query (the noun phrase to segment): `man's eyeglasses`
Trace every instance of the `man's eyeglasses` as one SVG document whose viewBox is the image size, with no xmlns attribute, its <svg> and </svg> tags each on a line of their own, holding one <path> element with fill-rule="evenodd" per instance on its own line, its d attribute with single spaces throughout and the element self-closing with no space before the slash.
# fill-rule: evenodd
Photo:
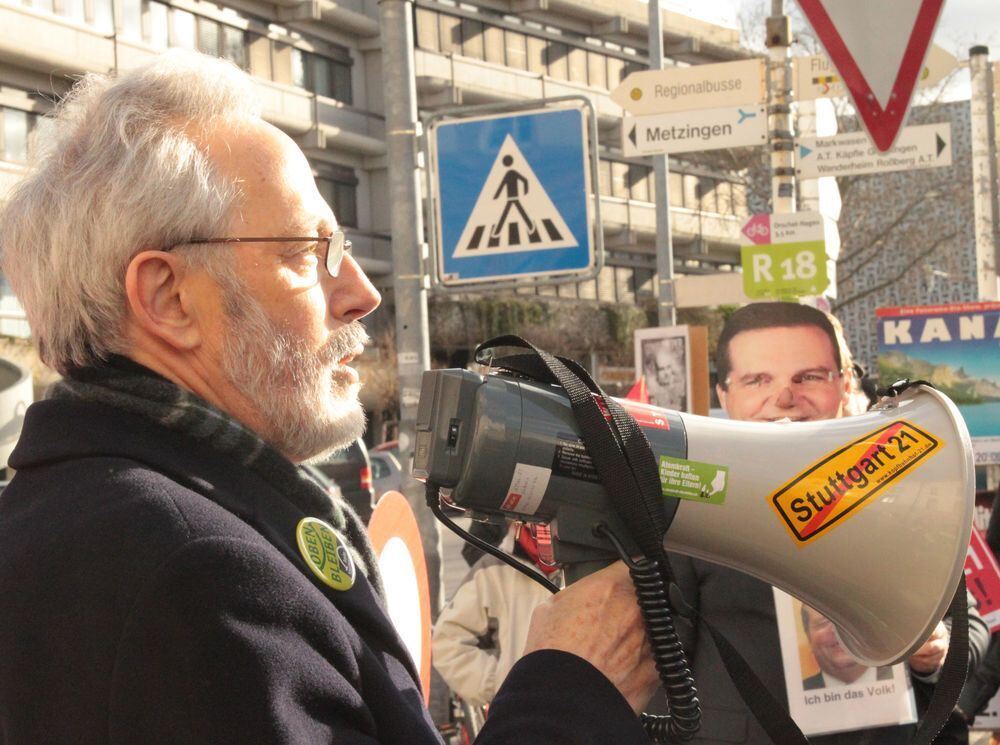
<svg viewBox="0 0 1000 745">
<path fill-rule="evenodd" d="M 291 242 L 313 244 L 311 250 L 321 258 L 325 256 L 324 264 L 330 276 L 336 278 L 339 273 L 343 258 L 346 253 L 350 252 L 352 245 L 351 241 L 347 240 L 344 233 L 338 230 L 327 236 L 287 237 L 232 237 L 226 238 L 192 239 L 165 249 L 169 251 L 180 246 L 203 244 L 275 243 L 282 242 Z"/>
<path fill-rule="evenodd" d="M 842 376 L 842 371 L 834 371 L 823 368 L 801 371 L 791 376 L 786 384 L 781 384 L 778 379 L 768 373 L 763 373 L 748 375 L 726 381 L 727 387 L 748 392 L 759 393 L 770 393 L 788 386 L 803 391 L 824 389 L 830 386 Z"/>
</svg>

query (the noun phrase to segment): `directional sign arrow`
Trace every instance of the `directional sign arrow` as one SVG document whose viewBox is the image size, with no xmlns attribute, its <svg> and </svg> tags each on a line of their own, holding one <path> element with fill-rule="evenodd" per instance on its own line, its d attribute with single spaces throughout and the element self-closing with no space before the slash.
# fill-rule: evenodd
<svg viewBox="0 0 1000 745">
<path fill-rule="evenodd" d="M 943 150 L 946 146 L 946 142 L 941 138 L 940 134 L 936 134 L 937 151 L 937 155 L 939 158 Z"/>
<path fill-rule="evenodd" d="M 629 133 L 629 137 L 634 147 L 637 147 L 636 134 L 636 126 L 634 125 Z"/>
</svg>

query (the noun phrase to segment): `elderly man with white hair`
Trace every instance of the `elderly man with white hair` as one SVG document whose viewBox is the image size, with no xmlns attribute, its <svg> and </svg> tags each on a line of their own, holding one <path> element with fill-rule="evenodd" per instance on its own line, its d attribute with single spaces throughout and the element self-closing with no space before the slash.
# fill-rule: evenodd
<svg viewBox="0 0 1000 745">
<path fill-rule="evenodd" d="M 380 296 L 348 251 L 350 246 L 317 189 L 307 160 L 290 139 L 261 119 L 250 78 L 226 62 L 176 51 L 113 80 L 91 75 L 59 107 L 36 165 L 10 197 L 0 218 L 3 269 L 26 310 L 43 359 L 65 376 L 45 400 L 30 407 L 12 465 L 18 472 L 0 499 L 0 741 L 5 745 L 128 743 L 375 743 L 416 745 L 441 742 L 422 702 L 415 669 L 384 610 L 377 567 L 358 519 L 295 466 L 358 438 L 363 426 L 358 375 L 349 365 L 367 341 L 359 321 L 377 306 Z M 526 650 L 498 695 L 479 743 L 645 743 L 635 715 L 655 687 L 655 673 L 627 574 L 619 564 L 556 596 L 535 613 Z"/>
</svg>

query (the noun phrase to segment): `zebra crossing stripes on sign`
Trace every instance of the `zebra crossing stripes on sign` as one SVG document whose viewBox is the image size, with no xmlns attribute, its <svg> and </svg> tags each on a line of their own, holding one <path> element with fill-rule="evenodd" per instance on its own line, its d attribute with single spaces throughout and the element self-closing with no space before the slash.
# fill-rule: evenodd
<svg viewBox="0 0 1000 745">
<path fill-rule="evenodd" d="M 435 249 L 438 279 L 445 286 L 515 279 L 535 279 L 592 273 L 595 266 L 594 198 L 591 192 L 591 144 L 584 108 L 575 105 L 455 118 L 442 117 L 429 125 Z"/>
<path fill-rule="evenodd" d="M 577 242 L 532 169 L 509 133 L 495 159 L 452 257 L 472 256 L 480 252 L 500 253 L 548 248 L 552 249 L 577 246 Z"/>
</svg>

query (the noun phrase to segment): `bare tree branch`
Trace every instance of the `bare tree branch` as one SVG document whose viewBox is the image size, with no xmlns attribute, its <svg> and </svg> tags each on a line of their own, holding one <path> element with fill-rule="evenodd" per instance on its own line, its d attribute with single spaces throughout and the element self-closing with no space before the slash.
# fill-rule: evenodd
<svg viewBox="0 0 1000 745">
<path fill-rule="evenodd" d="M 897 282 L 914 268 L 918 266 L 921 259 L 925 258 L 934 252 L 945 242 L 957 236 L 958 230 L 939 238 L 925 250 L 908 260 L 902 270 L 880 283 L 870 286 L 863 291 L 843 301 L 832 305 L 832 310 L 835 314 L 845 307 L 877 292 Z"/>
</svg>

